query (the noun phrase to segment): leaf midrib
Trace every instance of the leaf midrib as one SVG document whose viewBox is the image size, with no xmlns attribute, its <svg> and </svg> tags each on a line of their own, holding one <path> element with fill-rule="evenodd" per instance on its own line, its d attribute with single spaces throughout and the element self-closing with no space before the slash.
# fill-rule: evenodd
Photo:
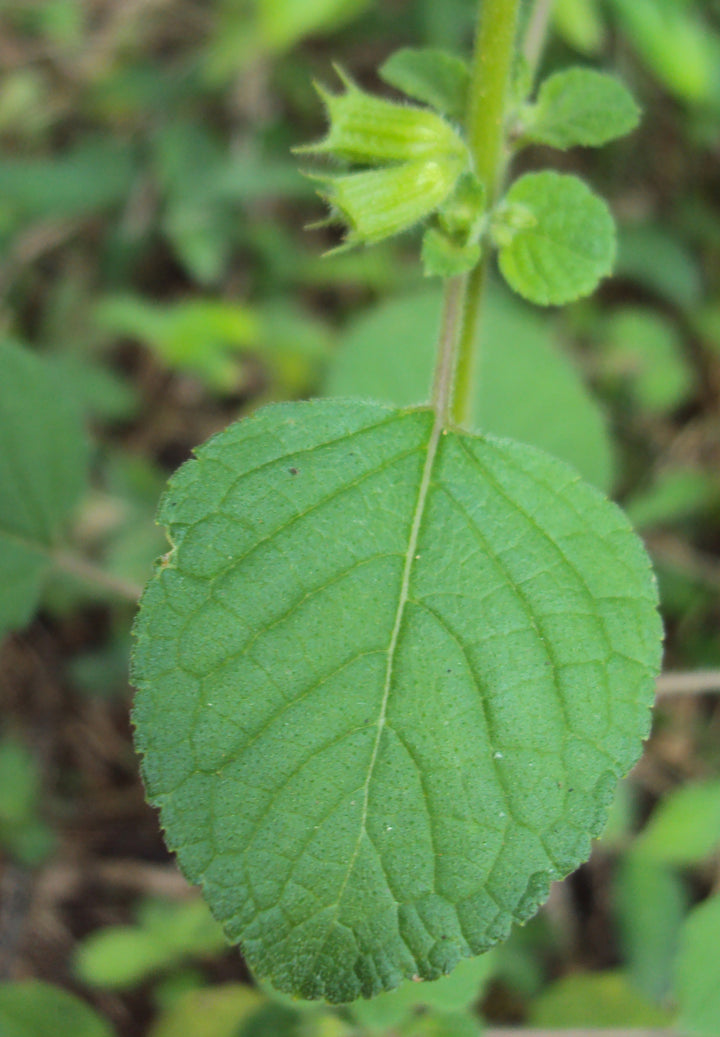
<svg viewBox="0 0 720 1037">
<path fill-rule="evenodd" d="M 424 464 L 410 529 L 394 623 L 387 651 L 387 662 L 383 692 L 377 724 L 377 732 L 363 789 L 363 799 L 359 833 L 335 902 L 333 916 L 328 926 L 327 932 L 315 955 L 315 962 L 318 958 L 337 920 L 344 894 L 355 866 L 366 831 L 371 783 L 386 722 L 387 712 L 394 672 L 395 657 L 406 606 L 409 600 L 409 587 L 421 528 L 441 436 L 445 430 L 442 415 L 436 412 L 428 441 L 426 459 Z"/>
</svg>

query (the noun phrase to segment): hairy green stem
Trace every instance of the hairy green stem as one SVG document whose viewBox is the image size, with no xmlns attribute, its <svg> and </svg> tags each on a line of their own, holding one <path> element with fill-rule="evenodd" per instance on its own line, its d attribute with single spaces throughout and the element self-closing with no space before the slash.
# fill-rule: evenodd
<svg viewBox="0 0 720 1037">
<path fill-rule="evenodd" d="M 501 188 L 506 165 L 505 119 L 514 63 L 520 0 L 484 0 L 481 7 L 473 61 L 467 121 L 469 140 L 475 171 L 486 187 L 488 208 L 495 206 Z M 452 415 L 454 422 L 461 426 L 471 423 L 474 391 L 478 330 L 489 265 L 487 245 L 481 261 L 466 279 L 461 321 Z"/>
<path fill-rule="evenodd" d="M 489 207 L 494 205 L 501 187 L 506 164 L 505 119 L 514 61 L 520 0 L 484 0 L 481 6 L 472 65 L 467 118 L 467 132 L 474 169 L 480 180 L 485 184 Z M 486 252 L 480 263 L 465 280 L 462 296 L 451 282 L 446 289 L 446 304 L 441 343 L 447 339 L 446 325 L 449 320 L 458 330 L 457 357 L 451 391 L 451 418 L 456 425 L 466 425 L 471 419 L 477 332 L 488 265 Z"/>
</svg>

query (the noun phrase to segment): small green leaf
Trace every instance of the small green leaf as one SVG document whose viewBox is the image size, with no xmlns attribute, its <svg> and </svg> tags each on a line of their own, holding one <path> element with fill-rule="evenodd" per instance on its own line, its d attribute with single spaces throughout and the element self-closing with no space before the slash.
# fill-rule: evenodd
<svg viewBox="0 0 720 1037">
<path fill-rule="evenodd" d="M 500 242 L 499 262 L 501 271 L 512 288 L 525 298 L 539 305 L 560 305 L 590 294 L 602 278 L 611 272 L 615 253 L 615 231 L 613 219 L 605 202 L 576 177 L 552 172 L 542 172 L 524 175 L 512 185 L 505 199 L 505 206 L 522 207 L 534 216 L 535 222 L 518 228 L 510 240 Z"/>
<path fill-rule="evenodd" d="M 720 849 L 720 778 L 681 786 L 660 802 L 636 843 L 635 852 L 652 861 L 668 865 L 690 865 L 700 863 Z"/>
<path fill-rule="evenodd" d="M 460 120 L 464 117 L 467 104 L 467 95 L 469 80 L 469 71 L 465 62 L 459 58 L 442 50 L 430 48 L 403 48 L 391 55 L 380 68 L 379 74 L 384 81 L 410 97 L 429 105 L 453 119 Z"/>
<path fill-rule="evenodd" d="M 607 74 L 584 68 L 573 68 L 552 75 L 542 84 L 536 103 L 525 110 L 521 119 L 521 133 L 523 140 L 544 144 L 564 150 L 577 145 L 597 147 L 631 132 L 639 123 L 640 111 L 631 94 L 620 81 Z"/>
<path fill-rule="evenodd" d="M 0 1032 L 3 1037 L 46 1037 L 50 1034 L 61 1034 L 76 1037 L 112 1037 L 113 1032 L 106 1022 L 97 1015 L 93 1009 L 78 998 L 65 990 L 44 982 L 32 980 L 28 981 L 0 984 Z"/>
<path fill-rule="evenodd" d="M 100 328 L 115 335 L 137 339 L 154 350 L 163 363 L 174 369 L 194 374 L 215 390 L 228 391 L 236 388 L 239 380 L 237 356 L 250 350 L 260 338 L 260 319 L 256 312 L 243 304 L 210 298 L 196 298 L 163 305 L 134 295 L 115 295 L 102 300 L 96 305 L 95 318 Z"/>
<path fill-rule="evenodd" d="M 65 382 L 52 364 L 45 362 L 24 348 L 6 341 L 0 343 L 0 584 L 4 588 L 0 600 L 0 638 L 5 633 L 28 622 L 37 606 L 45 577 L 51 565 L 51 556 L 85 487 L 88 451 L 79 410 L 70 385 Z"/>
<path fill-rule="evenodd" d="M 486 292 L 485 315 L 480 331 L 480 357 L 474 404 L 474 427 L 498 436 L 506 436 L 534 445 L 572 464 L 585 479 L 607 492 L 611 487 L 614 475 L 612 448 L 601 411 L 581 381 L 580 375 L 564 352 L 547 314 L 535 311 L 492 279 Z M 425 402 L 429 398 L 434 362 L 435 336 L 441 320 L 442 294 L 434 289 L 384 302 L 369 309 L 349 325 L 332 360 L 323 389 L 328 396 L 359 396 L 403 406 Z M 386 342 L 394 342 L 394 349 L 387 351 Z"/>
<path fill-rule="evenodd" d="M 446 278 L 457 276 L 470 271 L 477 265 L 481 256 L 481 248 L 479 244 L 472 244 L 464 245 L 456 243 L 453 239 L 436 228 L 431 227 L 426 230 L 423 238 L 422 253 L 422 259 L 425 276 Z"/>
<path fill-rule="evenodd" d="M 692 911 L 683 929 L 677 963 L 675 987 L 675 996 L 678 1008 L 677 1030 L 688 1037 L 717 1037 L 720 1014 L 720 957 L 717 952 L 720 939 L 720 895 L 714 895 Z"/>
<path fill-rule="evenodd" d="M 227 945 L 221 930 L 210 914 L 204 902 L 199 899 L 183 904 L 174 904 L 161 901 L 146 905 L 141 924 L 134 926 L 112 926 L 93 932 L 81 942 L 75 960 L 75 972 L 85 984 L 112 989 L 121 989 L 134 986 L 160 970 L 182 963 L 186 958 L 216 954 L 224 950 Z"/>
<path fill-rule="evenodd" d="M 441 428 L 428 409 L 397 410 L 354 401 L 316 401 L 269 407 L 212 439 L 172 479 L 159 513 L 174 546 L 146 590 L 136 629 L 134 721 L 146 788 L 185 873 L 202 888 L 230 940 L 240 941 L 250 966 L 281 990 L 340 1003 L 394 988 L 404 978 L 436 979 L 506 937 L 513 922 L 527 921 L 547 895 L 550 882 L 577 867 L 604 824 L 617 779 L 638 757 L 647 729 L 661 651 L 657 596 L 647 557 L 621 512 L 561 463 L 525 445 Z"/>
</svg>

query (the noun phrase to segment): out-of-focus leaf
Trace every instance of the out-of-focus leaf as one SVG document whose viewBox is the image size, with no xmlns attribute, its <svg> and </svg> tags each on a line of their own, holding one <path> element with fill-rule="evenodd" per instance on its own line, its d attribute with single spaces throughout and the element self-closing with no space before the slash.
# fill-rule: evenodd
<svg viewBox="0 0 720 1037">
<path fill-rule="evenodd" d="M 635 527 L 644 528 L 674 524 L 716 508 L 720 502 L 720 480 L 706 471 L 678 468 L 665 470 L 658 475 L 648 489 L 636 493 L 624 506 Z"/>
<path fill-rule="evenodd" d="M 720 849 L 720 778 L 681 786 L 661 800 L 635 844 L 635 852 L 645 858 L 658 864 L 681 866 L 700 863 Z"/>
<path fill-rule="evenodd" d="M 113 1030 L 91 1008 L 77 997 L 62 989 L 40 981 L 28 981 L 0 984 L 0 1032 L 3 1037 L 47 1037 L 52 1034 L 80 1037 L 112 1037 Z"/>
<path fill-rule="evenodd" d="M 585 1027 L 651 1027 L 664 1025 L 670 1022 L 669 1014 L 658 1008 L 647 998 L 633 987 L 624 973 L 614 972 L 578 973 L 564 977 L 550 986 L 530 1007 L 530 1020 L 534 1026 L 550 1028 Z"/>
<path fill-rule="evenodd" d="M 536 313 L 492 283 L 488 292 L 485 315 L 480 331 L 481 344 L 474 413 L 476 428 L 533 444 L 573 464 L 585 478 L 606 491 L 612 485 L 613 469 L 611 447 L 600 410 L 591 398 L 572 365 L 553 341 L 553 327 L 545 316 Z M 325 389 L 328 395 L 357 395 L 405 405 L 428 399 L 434 361 L 435 340 L 440 320 L 441 294 L 433 288 L 423 293 L 380 304 L 350 325 L 328 370 Z M 386 342 L 394 342 L 394 349 L 388 352 Z"/>
<path fill-rule="evenodd" d="M 64 381 L 55 367 L 22 347 L 6 341 L 0 343 L 0 587 L 0 635 L 28 622 L 37 606 L 43 581 L 51 566 L 53 553 L 85 488 L 88 454 L 80 413 L 71 385 Z"/>
<path fill-rule="evenodd" d="M 218 954 L 228 946 L 220 928 L 201 899 L 197 899 L 181 904 L 170 904 L 163 902 L 151 902 L 146 905 L 138 926 L 114 926 L 94 932 L 83 940 L 78 949 L 75 960 L 75 971 L 82 981 L 91 985 L 113 989 L 121 989 L 134 986 L 156 972 L 178 963 L 189 957 Z"/>
<path fill-rule="evenodd" d="M 133 417 L 137 410 L 139 401 L 134 386 L 120 375 L 103 365 L 90 359 L 69 353 L 56 356 L 54 363 L 63 373 L 63 378 L 67 384 L 73 386 L 81 407 L 91 417 L 110 422 L 125 421 Z"/>
<path fill-rule="evenodd" d="M 381 994 L 372 999 L 353 1002 L 349 1009 L 352 1016 L 365 1029 L 372 1033 L 386 1030 L 408 1021 L 419 1008 L 428 1006 L 443 1012 L 458 1012 L 479 1000 L 492 973 L 495 961 L 493 951 L 479 957 L 461 962 L 452 974 L 430 983 L 423 983 L 407 981 L 394 991 Z"/>
<path fill-rule="evenodd" d="M 53 834 L 39 815 L 40 775 L 36 761 L 23 743 L 10 736 L 4 736 L 0 741 L 0 788 L 2 792 L 0 799 L 0 846 L 23 864 L 31 866 L 41 863 L 52 850 L 54 842 Z"/>
<path fill-rule="evenodd" d="M 658 225 L 645 223 L 621 227 L 619 235 L 616 274 L 636 281 L 655 292 L 663 301 L 671 301 L 684 310 L 695 307 L 700 299 L 702 291 L 702 279 L 696 258 L 673 236 L 664 228 Z"/>
<path fill-rule="evenodd" d="M 558 33 L 568 44 L 584 54 L 595 55 L 601 50 L 605 37 L 605 27 L 598 0 L 555 0 L 553 11 L 554 24 Z"/>
<path fill-rule="evenodd" d="M 664 86 L 679 99 L 693 104 L 709 100 L 714 93 L 718 54 L 717 40 L 703 15 L 702 6 L 690 0 L 611 0 L 620 25 L 641 57 Z"/>
<path fill-rule="evenodd" d="M 620 860 L 615 887 L 615 899 L 618 926 L 629 976 L 636 987 L 655 1002 L 659 1002 L 668 994 L 680 931 L 688 906 L 686 893 L 682 881 L 673 871 L 646 858 L 641 854 L 630 852 Z"/>
<path fill-rule="evenodd" d="M 261 1009 L 266 1003 L 264 995 L 248 986 L 239 984 L 227 984 L 189 992 L 179 996 L 169 1008 L 162 1012 L 151 1028 L 149 1037 L 239 1037 L 244 1023 Z"/>
<path fill-rule="evenodd" d="M 261 40 L 271 51 L 279 51 L 291 47 L 307 34 L 327 31 L 353 18 L 368 5 L 369 0 L 256 0 Z"/>
<path fill-rule="evenodd" d="M 152 348 L 167 366 L 199 376 L 209 387 L 222 391 L 229 391 L 237 387 L 239 375 L 236 356 L 258 340 L 259 326 L 255 312 L 245 305 L 221 300 L 195 298 L 167 304 L 153 303 L 136 296 L 114 296 L 101 301 L 96 308 L 96 319 L 102 328 L 118 336 L 135 338 Z"/>
<path fill-rule="evenodd" d="M 694 374 L 682 352 L 682 342 L 673 324 L 666 318 L 650 309 L 626 307 L 613 313 L 606 323 L 606 336 L 599 359 L 601 373 L 610 381 L 626 385 L 641 409 L 651 414 L 661 414 L 672 410 L 688 399 L 694 388 L 695 382 Z"/>
<path fill-rule="evenodd" d="M 675 987 L 675 995 L 678 1006 L 677 1026 L 681 1033 L 690 1037 L 717 1037 L 720 1014 L 720 957 L 717 950 L 720 945 L 720 896 L 716 895 L 703 903 L 692 911 L 683 929 L 677 963 Z"/>
<path fill-rule="evenodd" d="M 398 1032 L 398 1037 L 480 1037 L 480 1025 L 479 1020 L 468 1013 L 447 1012 L 436 1009 L 431 1010 L 408 1020 L 401 1026 Z"/>
<path fill-rule="evenodd" d="M 0 162 L 0 229 L 14 228 L 20 221 L 54 218 L 75 218 L 117 206 L 125 200 L 130 190 L 134 173 L 134 157 L 128 146 L 117 143 L 108 137 L 95 140 L 89 139 L 73 150 L 48 158 L 17 158 L 5 156 Z"/>
</svg>

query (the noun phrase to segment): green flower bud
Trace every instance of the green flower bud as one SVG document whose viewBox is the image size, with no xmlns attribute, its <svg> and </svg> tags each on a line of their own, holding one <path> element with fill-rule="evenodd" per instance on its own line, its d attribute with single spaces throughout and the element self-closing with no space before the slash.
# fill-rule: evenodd
<svg viewBox="0 0 720 1037">
<path fill-rule="evenodd" d="M 484 226 L 487 201 L 487 193 L 484 185 L 474 173 L 468 171 L 461 176 L 453 193 L 438 214 L 438 220 L 443 230 L 452 237 L 460 239 L 463 244 L 476 242 L 480 236 Z"/>
<path fill-rule="evenodd" d="M 405 104 L 399 104 L 374 96 L 363 91 L 338 69 L 346 89 L 342 94 L 332 94 L 318 86 L 318 91 L 326 106 L 330 125 L 327 137 L 318 143 L 294 149 L 299 152 L 326 154 L 362 165 L 378 165 L 424 159 L 441 159 L 446 156 L 466 156 L 466 148 L 464 142 L 447 121 L 431 110 Z"/>
<path fill-rule="evenodd" d="M 431 226 L 425 233 L 423 240 L 422 257 L 425 276 L 430 277 L 437 276 L 443 278 L 454 277 L 468 272 L 474 268 L 480 260 L 482 254 L 480 244 L 476 243 L 462 245 L 445 233 Z"/>
<path fill-rule="evenodd" d="M 451 193 L 463 169 L 465 158 L 448 156 L 436 161 L 416 161 L 394 166 L 333 177 L 327 180 L 329 190 L 320 193 L 350 228 L 347 245 L 361 243 L 372 244 L 408 229 L 435 211 Z"/>
</svg>

